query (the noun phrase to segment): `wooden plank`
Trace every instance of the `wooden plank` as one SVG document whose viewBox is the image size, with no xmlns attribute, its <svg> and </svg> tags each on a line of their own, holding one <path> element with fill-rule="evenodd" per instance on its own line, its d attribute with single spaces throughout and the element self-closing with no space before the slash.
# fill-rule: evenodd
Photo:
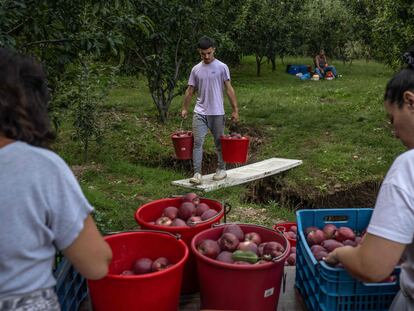
<svg viewBox="0 0 414 311">
<path fill-rule="evenodd" d="M 237 185 L 259 179 L 279 173 L 303 164 L 301 160 L 278 158 L 271 158 L 262 161 L 238 167 L 233 169 L 227 170 L 227 178 L 219 181 L 214 181 L 212 178 L 214 174 L 209 174 L 202 177 L 202 185 L 194 185 L 189 182 L 189 178 L 171 182 L 174 185 L 206 192 L 213 191 L 218 189 Z"/>
</svg>

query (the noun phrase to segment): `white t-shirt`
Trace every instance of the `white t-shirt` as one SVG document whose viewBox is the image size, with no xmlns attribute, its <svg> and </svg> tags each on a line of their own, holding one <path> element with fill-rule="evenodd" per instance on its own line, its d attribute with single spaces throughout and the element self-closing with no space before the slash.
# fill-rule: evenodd
<svg viewBox="0 0 414 311">
<path fill-rule="evenodd" d="M 71 170 L 59 156 L 52 152 L 42 148 L 34 147 L 22 142 L 15 142 L 0 148 L 0 299 L 16 295 L 29 293 L 35 290 L 50 288 L 54 286 L 56 282 L 52 273 L 56 249 L 62 250 L 71 245 L 83 228 L 84 221 L 92 209 Z"/>
<path fill-rule="evenodd" d="M 203 115 L 224 115 L 223 93 L 224 89 L 224 82 L 230 80 L 230 73 L 227 65 L 215 58 L 211 63 L 207 64 L 201 62 L 193 67 L 189 78 L 188 85 L 194 86 L 197 92 L 197 97 L 194 112 Z"/>
<path fill-rule="evenodd" d="M 367 231 L 371 234 L 393 241 L 407 245 L 403 255 L 405 260 L 401 266 L 400 284 L 407 294 L 414 298 L 414 150 L 409 150 L 398 157 L 394 162 L 388 172 L 382 184 L 370 222 Z"/>
</svg>

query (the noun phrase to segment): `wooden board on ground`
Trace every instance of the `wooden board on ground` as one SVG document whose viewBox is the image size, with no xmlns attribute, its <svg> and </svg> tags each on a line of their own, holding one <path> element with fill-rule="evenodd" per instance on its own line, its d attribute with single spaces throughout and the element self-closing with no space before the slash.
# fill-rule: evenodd
<svg viewBox="0 0 414 311">
<path fill-rule="evenodd" d="M 199 190 L 206 192 L 213 191 L 218 189 L 241 184 L 266 177 L 282 172 L 302 164 L 301 160 L 278 158 L 271 158 L 262 161 L 238 167 L 233 169 L 227 170 L 227 176 L 225 179 L 218 181 L 214 181 L 212 178 L 214 174 L 204 175 L 202 178 L 202 185 L 197 185 L 191 184 L 188 179 L 173 181 L 171 184 L 187 188 Z"/>
</svg>

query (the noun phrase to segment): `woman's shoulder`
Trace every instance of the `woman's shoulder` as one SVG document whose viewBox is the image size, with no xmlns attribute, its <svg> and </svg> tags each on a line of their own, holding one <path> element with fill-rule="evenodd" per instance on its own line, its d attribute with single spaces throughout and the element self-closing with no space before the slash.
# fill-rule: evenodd
<svg viewBox="0 0 414 311">
<path fill-rule="evenodd" d="M 45 166 L 45 170 L 49 167 L 59 167 L 57 168 L 67 167 L 66 162 L 57 154 L 51 150 L 40 147 L 33 146 L 24 142 L 20 141 L 16 141 L 15 143 L 11 144 L 9 151 L 14 157 L 20 161 L 23 161 L 31 163 L 38 163 Z"/>
</svg>

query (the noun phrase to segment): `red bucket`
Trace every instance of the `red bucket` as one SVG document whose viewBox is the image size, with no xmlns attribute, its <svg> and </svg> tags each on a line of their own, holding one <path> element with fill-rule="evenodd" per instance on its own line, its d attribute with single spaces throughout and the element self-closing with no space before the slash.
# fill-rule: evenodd
<svg viewBox="0 0 414 311">
<path fill-rule="evenodd" d="M 247 311 L 256 310 L 265 311 L 276 310 L 278 302 L 285 261 L 290 252 L 290 247 L 286 238 L 278 232 L 264 227 L 246 224 L 239 224 L 245 234 L 254 231 L 261 235 L 263 242 L 276 241 L 280 243 L 286 248 L 282 258 L 274 262 L 256 265 L 238 265 L 226 263 L 211 259 L 201 254 L 195 247 L 203 240 L 208 239 L 217 240 L 222 234 L 225 225 L 221 225 L 214 228 L 209 229 L 198 234 L 193 238 L 191 245 L 191 249 L 196 258 L 200 284 L 200 291 L 201 305 L 202 309 L 227 310 L 243 310 Z"/>
<path fill-rule="evenodd" d="M 94 311 L 106 311 L 155 310 L 176 311 L 178 307 L 184 265 L 189 255 L 189 250 L 187 246 L 182 240 L 171 234 L 164 232 L 139 231 L 117 234 L 105 237 L 113 252 L 113 256 L 108 275 L 103 279 L 96 281 L 89 280 L 88 285 Z M 143 257 L 154 259 L 161 257 L 167 257 L 173 266 L 164 270 L 147 274 L 127 276 L 120 275 L 122 271 L 131 269 L 133 261 Z"/>
<path fill-rule="evenodd" d="M 159 230 L 166 231 L 175 234 L 179 234 L 185 243 L 190 247 L 192 238 L 200 232 L 210 228 L 214 223 L 219 223 L 224 214 L 223 206 L 220 202 L 213 200 L 204 198 L 200 198 L 200 202 L 206 203 L 211 208 L 219 212 L 216 216 L 208 220 L 201 222 L 190 227 L 174 227 L 162 226 L 149 223 L 160 217 L 164 209 L 169 206 L 179 207 L 182 202 L 182 197 L 176 198 L 168 198 L 156 200 L 143 205 L 139 207 L 135 214 L 135 219 L 142 229 Z M 196 262 L 194 256 L 190 253 L 189 258 L 184 268 L 184 271 L 182 287 L 182 293 L 188 294 L 197 292 L 199 288 L 197 273 Z"/>
<path fill-rule="evenodd" d="M 278 223 L 272 228 L 277 231 L 278 231 L 283 234 L 288 231 L 289 231 L 292 226 L 296 226 L 297 228 L 297 223 L 295 222 L 281 222 L 283 223 Z M 289 242 L 291 247 L 297 246 L 296 245 L 296 239 L 291 238 L 287 236 L 286 237 Z"/>
<path fill-rule="evenodd" d="M 180 160 L 183 160 L 192 159 L 193 143 L 194 139 L 191 131 L 177 131 L 179 132 L 174 132 L 171 136 L 172 141 L 174 146 L 176 158 Z"/>
<path fill-rule="evenodd" d="M 220 139 L 221 143 L 222 154 L 224 162 L 229 163 L 245 163 L 248 157 L 249 141 L 250 141 L 248 137 L 244 137 L 235 139 L 235 138 L 226 137 L 222 136 Z"/>
</svg>

